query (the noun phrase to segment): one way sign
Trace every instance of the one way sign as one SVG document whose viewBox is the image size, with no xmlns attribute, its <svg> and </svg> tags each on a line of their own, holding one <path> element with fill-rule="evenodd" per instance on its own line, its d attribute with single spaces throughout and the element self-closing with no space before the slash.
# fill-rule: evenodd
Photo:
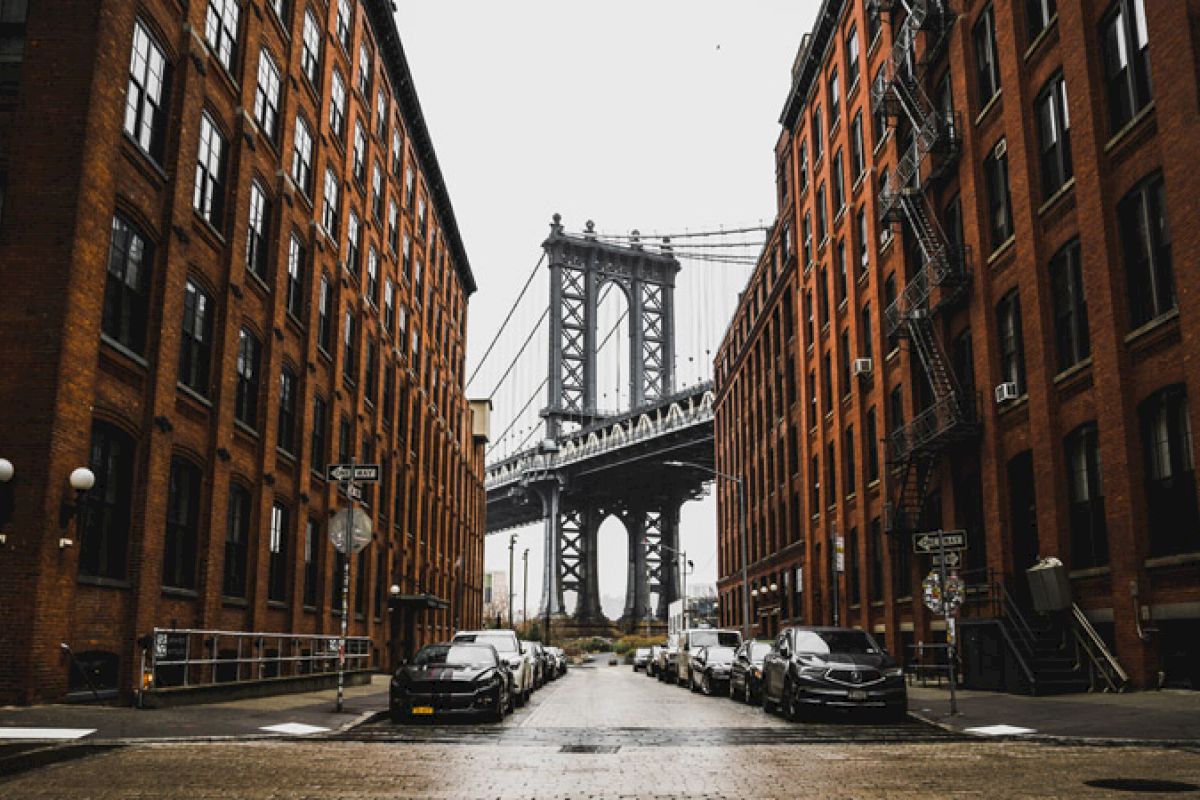
<svg viewBox="0 0 1200 800">
<path fill-rule="evenodd" d="M 950 531 L 937 531 L 918 534 L 914 534 L 913 544 L 915 553 L 924 554 L 937 553 L 944 548 L 948 551 L 961 551 L 967 549 L 966 535 L 964 530 L 954 530 Z"/>
<path fill-rule="evenodd" d="M 380 478 L 380 467 L 376 464 L 353 465 L 347 464 L 328 464 L 327 469 L 327 480 L 340 482 L 352 480 L 358 482 L 378 482 Z"/>
</svg>

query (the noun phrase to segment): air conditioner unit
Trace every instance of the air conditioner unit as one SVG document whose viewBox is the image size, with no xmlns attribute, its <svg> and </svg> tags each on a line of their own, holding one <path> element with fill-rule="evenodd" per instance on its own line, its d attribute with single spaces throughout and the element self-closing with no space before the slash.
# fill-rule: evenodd
<svg viewBox="0 0 1200 800">
<path fill-rule="evenodd" d="M 1002 404 L 1006 402 L 1014 400 L 1019 396 L 1017 384 L 1013 382 L 1005 382 L 997 385 L 994 390 L 995 400 L 997 404 Z"/>
<path fill-rule="evenodd" d="M 869 377 L 873 371 L 873 358 L 856 358 L 853 362 L 852 368 L 854 376 L 865 377 Z"/>
</svg>

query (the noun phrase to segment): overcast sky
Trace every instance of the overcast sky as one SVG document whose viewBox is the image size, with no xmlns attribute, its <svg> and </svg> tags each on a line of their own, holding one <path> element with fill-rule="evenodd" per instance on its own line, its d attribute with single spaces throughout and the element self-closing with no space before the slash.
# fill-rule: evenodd
<svg viewBox="0 0 1200 800">
<path fill-rule="evenodd" d="M 771 222 L 775 213 L 773 149 L 780 130 L 778 120 L 790 82 L 790 68 L 803 34 L 810 30 L 820 0 L 654 0 L 583 3 L 560 0 L 440 0 L 433 2 L 400 1 L 396 18 L 479 290 L 469 301 L 468 375 L 477 363 L 538 257 L 552 213 L 560 212 L 568 229 L 576 230 L 592 218 L 600 229 L 612 232 L 698 230 Z M 716 582 L 715 504 L 710 498 L 684 507 L 683 545 L 696 568 L 688 583 Z M 601 531 L 600 574 L 602 595 L 624 598 L 627 545 L 621 526 L 610 520 Z M 543 530 L 539 527 L 518 532 L 515 586 L 520 604 L 522 551 L 529 547 L 529 613 L 535 613 L 540 587 Z M 508 569 L 508 535 L 495 535 L 487 540 L 486 569 Z M 549 274 L 537 278 L 529 293 L 544 308 Z M 493 424 L 504 425 L 516 410 L 502 407 L 499 396 Z M 678 306 L 679 327 L 687 325 L 688 308 Z M 472 385 L 471 395 L 487 394 L 487 386 Z M 740 278 L 721 289 L 735 295 Z"/>
</svg>

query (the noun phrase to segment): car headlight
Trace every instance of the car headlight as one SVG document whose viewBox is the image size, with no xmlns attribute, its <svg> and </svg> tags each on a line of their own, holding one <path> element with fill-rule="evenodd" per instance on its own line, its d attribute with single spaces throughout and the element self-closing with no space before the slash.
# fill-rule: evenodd
<svg viewBox="0 0 1200 800">
<path fill-rule="evenodd" d="M 761 678 L 762 674 L 762 670 L 756 667 L 752 670 L 754 678 Z"/>
<path fill-rule="evenodd" d="M 904 674 L 903 668 L 899 666 L 885 669 L 881 672 L 885 678 L 901 678 Z"/>
</svg>

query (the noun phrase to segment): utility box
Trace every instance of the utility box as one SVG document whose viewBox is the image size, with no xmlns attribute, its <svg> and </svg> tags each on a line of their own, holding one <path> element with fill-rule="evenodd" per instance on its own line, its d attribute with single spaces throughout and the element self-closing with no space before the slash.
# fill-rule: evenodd
<svg viewBox="0 0 1200 800">
<path fill-rule="evenodd" d="M 472 435 L 477 443 L 487 443 L 490 439 L 490 419 L 493 406 L 490 399 L 471 399 L 469 405 L 472 415 Z"/>
<path fill-rule="evenodd" d="M 1058 558 L 1045 558 L 1026 571 L 1029 581 L 1031 595 L 1035 612 L 1046 613 L 1065 610 L 1072 606 L 1071 587 L 1065 566 Z"/>
</svg>

